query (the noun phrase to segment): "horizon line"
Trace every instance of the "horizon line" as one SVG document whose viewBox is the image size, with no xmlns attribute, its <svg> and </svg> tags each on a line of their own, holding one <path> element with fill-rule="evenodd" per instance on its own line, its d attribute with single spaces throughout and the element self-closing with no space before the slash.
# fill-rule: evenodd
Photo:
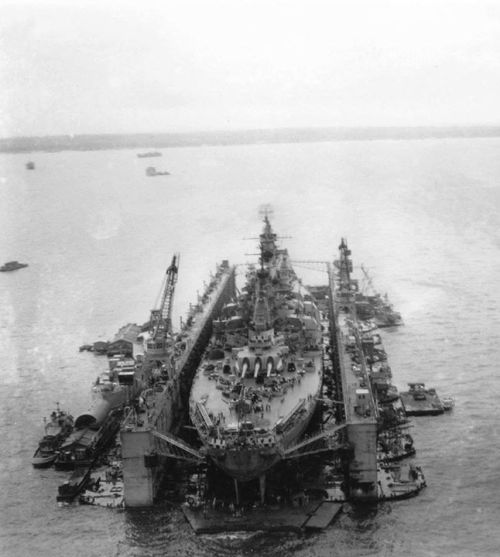
<svg viewBox="0 0 500 557">
<path fill-rule="evenodd" d="M 355 126 L 316 127 L 270 128 L 256 128 L 174 132 L 143 132 L 47 135 L 43 136 L 20 136 L 0 139 L 0 153 L 54 152 L 67 151 L 83 151 L 154 148 L 173 148 L 211 146 L 248 145 L 345 141 L 378 141 L 500 137 L 500 125 L 491 125 L 405 126 Z"/>
<path fill-rule="evenodd" d="M 496 124 L 440 124 L 418 125 L 349 125 L 327 126 L 291 126 L 269 127 L 254 127 L 198 129 L 186 130 L 164 131 L 156 131 L 136 132 L 132 131 L 122 132 L 86 132 L 72 133 L 66 132 L 50 134 L 30 135 L 17 135 L 0 137 L 0 142 L 13 140 L 57 138 L 93 137 L 163 135 L 176 135 L 208 134 L 229 133 L 294 131 L 349 130 L 453 130 L 463 129 L 467 130 L 474 129 L 500 129 L 500 123 Z"/>
</svg>

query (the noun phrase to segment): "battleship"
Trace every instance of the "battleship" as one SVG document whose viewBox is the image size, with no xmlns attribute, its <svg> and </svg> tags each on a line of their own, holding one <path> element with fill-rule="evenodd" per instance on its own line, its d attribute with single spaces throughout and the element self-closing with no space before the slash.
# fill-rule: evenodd
<svg viewBox="0 0 500 557">
<path fill-rule="evenodd" d="M 247 481 L 258 477 L 264 480 L 265 473 L 281 459 L 283 452 L 299 438 L 311 420 L 321 391 L 323 353 L 321 315 L 310 293 L 302 286 L 293 269 L 287 250 L 277 248 L 277 238 L 266 214 L 263 232 L 260 236 L 260 258 L 258 267 L 251 265 L 246 275 L 246 283 L 237 299 L 225 306 L 219 319 L 213 321 L 213 334 L 193 381 L 190 399 L 190 416 L 209 457 L 218 467 L 236 480 Z"/>
</svg>

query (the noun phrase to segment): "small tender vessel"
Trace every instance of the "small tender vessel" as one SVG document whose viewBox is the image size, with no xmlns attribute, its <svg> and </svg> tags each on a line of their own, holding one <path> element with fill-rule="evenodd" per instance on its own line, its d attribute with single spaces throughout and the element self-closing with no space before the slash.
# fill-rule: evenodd
<svg viewBox="0 0 500 557">
<path fill-rule="evenodd" d="M 449 396 L 444 396 L 440 398 L 443 406 L 444 411 L 449 411 L 453 409 L 455 405 L 455 401 L 453 397 Z"/>
<path fill-rule="evenodd" d="M 73 427 L 73 417 L 68 413 L 60 409 L 58 403 L 56 410 L 51 413 L 50 420 L 45 422 L 45 434 L 39 443 L 39 445 L 33 456 L 32 463 L 35 468 L 43 468 L 51 466 L 57 456 L 57 452 L 67 437 L 71 434 Z"/>
<path fill-rule="evenodd" d="M 8 272 L 20 269 L 28 266 L 28 264 L 17 262 L 19 261 L 10 261 L 6 263 L 0 268 L 1 273 L 2 272 Z"/>
</svg>

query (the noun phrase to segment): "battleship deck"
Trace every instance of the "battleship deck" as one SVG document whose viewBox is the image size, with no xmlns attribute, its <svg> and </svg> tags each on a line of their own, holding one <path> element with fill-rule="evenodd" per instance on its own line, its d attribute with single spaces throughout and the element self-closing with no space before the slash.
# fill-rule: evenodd
<svg viewBox="0 0 500 557">
<path fill-rule="evenodd" d="M 291 415 L 301 401 L 307 405 L 313 405 L 318 394 L 321 381 L 320 374 L 314 370 L 321 369 L 322 352 L 318 350 L 308 352 L 306 357 L 302 358 L 295 371 L 284 373 L 283 389 L 279 392 L 272 392 L 257 384 L 256 379 L 252 376 L 244 378 L 241 382 L 247 390 L 262 393 L 266 398 L 262 411 L 255 414 L 253 420 L 256 428 L 271 428 L 281 420 L 285 421 L 286 417 Z M 196 379 L 193 384 L 192 399 L 195 403 L 201 404 L 210 400 L 210 409 L 222 426 L 229 428 L 238 426 L 238 415 L 234 406 L 215 391 L 220 385 L 217 380 L 224 380 L 222 372 L 209 375 L 204 375 L 201 370 L 198 370 Z M 285 396 L 286 389 L 294 390 L 294 397 Z M 310 366 L 306 365 L 310 362 L 315 362 Z M 315 371 L 305 371 L 311 369 Z"/>
</svg>

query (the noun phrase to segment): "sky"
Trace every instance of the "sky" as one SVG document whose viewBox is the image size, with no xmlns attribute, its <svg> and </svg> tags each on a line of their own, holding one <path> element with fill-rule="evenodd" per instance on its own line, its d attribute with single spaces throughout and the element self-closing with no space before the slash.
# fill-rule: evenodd
<svg viewBox="0 0 500 557">
<path fill-rule="evenodd" d="M 156 0 L 136 1 L 0 0 L 0 137 L 70 134 L 168 132 L 228 129 L 355 126 L 500 125 L 500 1 L 477 0 Z"/>
</svg>

